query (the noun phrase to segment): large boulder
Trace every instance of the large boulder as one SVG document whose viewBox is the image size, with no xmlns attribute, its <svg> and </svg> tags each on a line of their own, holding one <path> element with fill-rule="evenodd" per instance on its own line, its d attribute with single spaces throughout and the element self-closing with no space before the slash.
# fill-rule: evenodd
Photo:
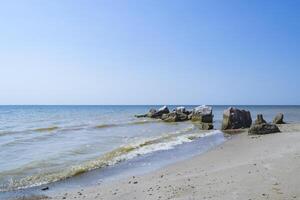
<svg viewBox="0 0 300 200">
<path fill-rule="evenodd" d="M 280 132 L 279 127 L 278 129 L 277 125 L 273 124 L 264 123 L 262 124 L 255 124 L 251 126 L 248 132 L 250 135 L 253 134 L 258 135 L 262 135 L 267 134 Z"/>
<path fill-rule="evenodd" d="M 185 107 L 181 106 L 179 107 L 177 107 L 172 111 L 178 113 L 183 113 L 187 115 L 189 115 L 191 112 L 192 111 L 188 111 Z"/>
<path fill-rule="evenodd" d="M 180 112 L 176 112 L 174 111 L 172 112 L 167 114 L 163 114 L 161 119 L 166 122 L 177 122 L 184 121 L 188 120 L 188 115 L 184 113 Z"/>
<path fill-rule="evenodd" d="M 177 113 L 173 112 L 172 113 L 164 114 L 163 113 L 162 119 L 163 121 L 168 122 L 175 122 L 179 121 L 179 117 L 178 117 Z"/>
<path fill-rule="evenodd" d="M 158 109 L 159 110 L 154 109 L 150 109 L 148 113 L 147 112 L 147 117 L 154 118 L 161 118 L 163 114 L 168 114 L 170 112 L 167 106 L 164 106 Z"/>
<path fill-rule="evenodd" d="M 265 121 L 262 114 L 258 114 L 257 117 L 257 119 L 256 119 L 254 124 L 258 125 L 259 124 L 263 124 L 267 122 Z"/>
<path fill-rule="evenodd" d="M 164 113 L 162 114 L 169 113 L 169 110 L 167 106 L 164 106 L 158 109 L 158 113 Z"/>
<path fill-rule="evenodd" d="M 213 121 L 212 107 L 203 105 L 201 106 L 199 106 L 193 109 L 192 113 L 189 115 L 189 119 L 191 119 L 193 121 L 197 121 L 205 123 L 212 123 Z"/>
<path fill-rule="evenodd" d="M 248 128 L 251 126 L 252 122 L 251 113 L 248 111 L 244 110 L 240 110 L 236 108 L 231 107 L 224 111 L 223 115 L 222 130 L 233 129 Z"/>
<path fill-rule="evenodd" d="M 173 113 L 163 114 L 161 118 L 161 119 L 166 122 L 177 122 L 178 121 L 176 113 L 171 112 Z"/>
<path fill-rule="evenodd" d="M 178 107 L 177 107 L 172 111 L 180 113 L 185 113 L 186 112 L 186 108 L 182 106 Z"/>
<path fill-rule="evenodd" d="M 282 113 L 278 113 L 275 117 L 273 121 L 274 124 L 283 124 L 286 122 L 283 121 L 284 115 Z"/>
<path fill-rule="evenodd" d="M 153 108 L 149 110 L 147 114 L 137 115 L 134 116 L 138 118 L 145 117 L 154 118 L 161 119 L 161 118 L 163 114 L 167 114 L 170 113 L 170 112 L 167 106 L 164 106 L 158 109 L 159 110 L 153 109 Z"/>
</svg>

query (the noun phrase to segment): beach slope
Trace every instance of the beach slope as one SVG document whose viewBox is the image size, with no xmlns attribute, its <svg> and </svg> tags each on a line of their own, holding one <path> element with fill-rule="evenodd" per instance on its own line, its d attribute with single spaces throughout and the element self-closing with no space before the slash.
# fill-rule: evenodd
<svg viewBox="0 0 300 200">
<path fill-rule="evenodd" d="M 113 182 L 87 188 L 83 188 L 79 191 L 68 191 L 51 198 L 56 199 L 123 199 L 121 200 L 143 199 L 215 199 L 225 200 L 240 199 L 254 200 L 263 199 L 281 200 L 284 199 L 300 199 L 300 133 L 298 130 L 299 126 L 282 125 L 281 129 L 282 133 L 273 134 L 261 136 L 250 136 L 246 133 L 237 134 L 230 140 L 215 149 L 191 159 L 176 163 L 154 172 L 142 176 L 132 177 L 117 182 Z"/>
</svg>

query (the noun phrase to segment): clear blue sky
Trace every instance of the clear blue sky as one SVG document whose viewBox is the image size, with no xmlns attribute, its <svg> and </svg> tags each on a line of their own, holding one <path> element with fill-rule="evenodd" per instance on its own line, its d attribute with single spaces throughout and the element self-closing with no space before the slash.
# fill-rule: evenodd
<svg viewBox="0 0 300 200">
<path fill-rule="evenodd" d="M 110 0 L 104 1 L 64 0 L 32 1 L 34 0 L 18 1 L 9 0 L 0 2 L 0 104 L 300 104 L 300 1 L 294 0 L 254 0 L 248 1 L 180 0 Z"/>
</svg>

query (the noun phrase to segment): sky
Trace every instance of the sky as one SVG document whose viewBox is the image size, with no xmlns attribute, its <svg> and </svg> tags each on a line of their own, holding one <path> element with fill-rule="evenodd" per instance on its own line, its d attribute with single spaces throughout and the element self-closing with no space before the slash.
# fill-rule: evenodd
<svg viewBox="0 0 300 200">
<path fill-rule="evenodd" d="M 133 105 L 142 104 L 241 104 L 263 105 L 270 104 L 280 105 L 287 104 L 300 105 L 300 1 L 292 0 L 248 0 L 205 0 L 93 0 L 26 0 L 7 0 L 0 3 L 0 104 L 6 105 L 27 104 L 61 105 L 70 104 L 82 105 L 119 104 Z"/>
</svg>

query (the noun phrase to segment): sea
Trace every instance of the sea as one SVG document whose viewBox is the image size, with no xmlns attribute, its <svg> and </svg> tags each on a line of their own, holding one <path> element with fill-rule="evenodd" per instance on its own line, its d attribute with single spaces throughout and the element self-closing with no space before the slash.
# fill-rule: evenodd
<svg viewBox="0 0 300 200">
<path fill-rule="evenodd" d="M 196 123 L 188 122 L 165 123 L 159 120 L 146 118 L 137 118 L 133 115 L 147 113 L 150 108 L 158 108 L 162 105 L 113 106 L 104 105 L 94 106 L 0 106 L 0 193 L 22 190 L 67 180 L 93 172 L 93 178 L 97 173 L 99 180 L 102 173 L 113 177 L 114 169 L 108 173 L 106 169 L 126 167 L 137 172 L 134 168 L 134 163 L 139 166 L 146 166 L 147 170 L 155 169 L 164 165 L 199 154 L 221 144 L 227 140 L 222 131 L 218 130 L 221 126 L 223 111 L 231 106 L 250 111 L 253 119 L 261 113 L 267 121 L 271 121 L 277 113 L 284 113 L 286 122 L 300 122 L 300 106 L 267 106 L 213 105 L 214 123 L 215 130 L 206 131 L 200 130 Z M 170 111 L 178 106 L 184 106 L 188 109 L 192 109 L 198 105 L 168 105 Z"/>
</svg>

